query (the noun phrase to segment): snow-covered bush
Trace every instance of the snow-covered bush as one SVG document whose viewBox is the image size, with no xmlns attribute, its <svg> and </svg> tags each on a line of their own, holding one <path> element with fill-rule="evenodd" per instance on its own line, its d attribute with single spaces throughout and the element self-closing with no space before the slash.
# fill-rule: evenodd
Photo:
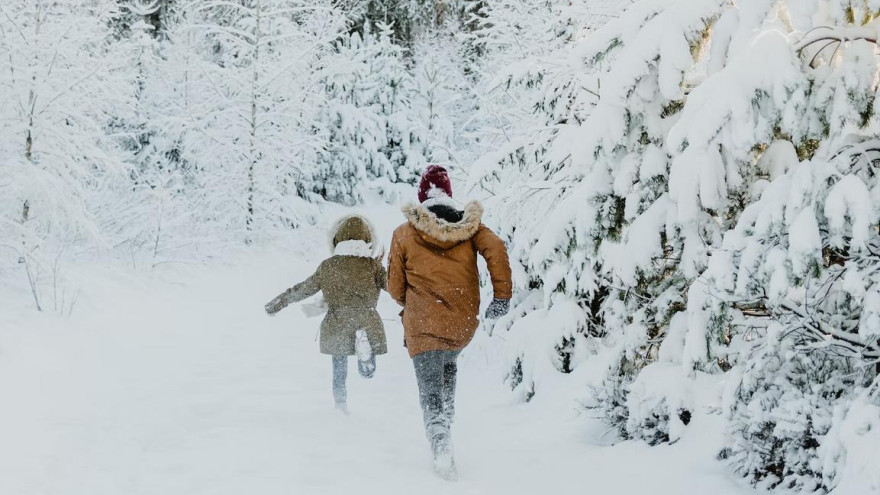
<svg viewBox="0 0 880 495">
<path fill-rule="evenodd" d="M 505 349 L 505 361 L 509 363 L 508 370 L 504 379 L 518 397 L 525 401 L 530 400 L 540 386 L 540 382 L 548 377 L 549 372 L 570 373 L 579 363 L 572 361 L 575 356 L 584 356 L 588 353 L 582 348 L 574 349 L 584 345 L 583 341 L 576 338 L 582 331 L 582 310 L 575 300 L 563 294 L 555 294 L 554 305 L 548 309 L 541 308 L 543 302 L 537 293 L 533 293 L 525 300 L 520 302 L 506 320 L 513 323 L 506 336 L 509 343 Z M 553 328 L 555 332 L 536 332 L 536 328 Z"/>
<path fill-rule="evenodd" d="M 723 454 L 735 467 L 738 473 L 757 485 L 767 488 L 782 487 L 806 492 L 825 491 L 834 486 L 823 481 L 823 464 L 817 452 L 833 424 L 836 405 L 848 402 L 856 387 L 866 385 L 864 369 L 859 370 L 851 359 L 834 356 L 818 350 L 807 353 L 797 349 L 793 341 L 784 336 L 785 328 L 775 323 L 768 328 L 768 335 L 757 342 L 741 374 L 729 408 L 728 425 L 730 440 Z"/>
<path fill-rule="evenodd" d="M 816 450 L 833 424 L 832 412 L 847 402 L 854 391 L 876 377 L 875 361 L 880 355 L 876 316 L 878 308 L 876 269 L 879 265 L 876 206 L 870 191 L 877 188 L 872 171 L 874 138 L 858 139 L 851 135 L 843 147 L 823 146 L 812 159 L 797 164 L 765 186 L 761 199 L 747 208 L 736 228 L 725 235 L 724 252 L 715 257 L 704 278 L 720 304 L 701 307 L 706 311 L 723 306 L 729 317 L 721 319 L 721 331 L 755 341 L 759 349 L 737 359 L 745 369 L 741 386 L 731 408 L 730 447 L 735 468 L 754 481 L 823 490 L 833 488 L 834 477 L 823 476 Z M 775 413 L 758 414 L 761 409 Z"/>
<path fill-rule="evenodd" d="M 851 401 L 843 401 L 837 404 L 833 412 L 832 425 L 818 450 L 822 462 L 823 484 L 827 486 L 836 486 L 837 493 L 873 493 L 880 490 L 880 473 L 876 468 L 875 460 L 880 442 L 880 379 L 875 379 L 870 386 L 859 391 Z"/>
<path fill-rule="evenodd" d="M 667 335 L 659 349 L 657 361 L 647 365 L 638 374 L 634 381 L 622 391 L 622 384 L 614 383 L 612 387 L 607 387 L 599 393 L 618 393 L 625 392 L 626 410 L 619 410 L 614 414 L 623 416 L 615 423 L 621 425 L 622 436 L 641 439 L 652 444 L 678 441 L 692 418 L 695 406 L 692 380 L 681 366 L 680 343 L 687 331 L 687 319 L 685 313 L 677 313 L 670 321 Z"/>
<path fill-rule="evenodd" d="M 685 427 L 690 423 L 693 407 L 691 382 L 676 363 L 655 362 L 644 367 L 630 386 L 626 397 L 627 419 L 625 427 L 627 436 L 634 438 L 640 438 L 652 445 L 667 442 L 674 442 L 681 438 Z"/>
</svg>

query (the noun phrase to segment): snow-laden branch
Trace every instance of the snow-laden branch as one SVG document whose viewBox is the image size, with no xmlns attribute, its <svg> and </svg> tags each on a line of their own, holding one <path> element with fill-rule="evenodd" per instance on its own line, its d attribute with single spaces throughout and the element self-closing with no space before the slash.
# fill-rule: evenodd
<svg viewBox="0 0 880 495">
<path fill-rule="evenodd" d="M 852 41 L 862 40 L 877 44 L 877 33 L 876 29 L 865 26 L 859 27 L 820 27 L 812 30 L 804 36 L 804 38 L 795 45 L 796 50 L 800 51 L 816 43 L 823 41 L 833 41 L 842 43 Z"/>
<path fill-rule="evenodd" d="M 231 41 L 243 41 L 249 46 L 255 46 L 258 42 L 258 37 L 246 31 L 228 26 L 221 26 L 214 24 L 190 24 L 185 27 L 186 30 L 199 31 L 206 33 L 226 35 Z"/>
<path fill-rule="evenodd" d="M 248 13 L 252 12 L 252 7 L 235 2 L 224 0 L 213 0 L 209 1 L 201 0 L 195 0 L 182 6 L 181 10 L 184 12 L 194 13 L 203 11 L 207 11 L 218 8 L 229 8 L 233 10 Z"/>
<path fill-rule="evenodd" d="M 778 306 L 796 319 L 797 323 L 812 334 L 812 338 L 817 342 L 823 342 L 835 340 L 845 343 L 844 347 L 852 352 L 853 357 L 870 358 L 880 358 L 880 349 L 875 341 L 869 341 L 849 332 L 841 331 L 809 314 L 800 306 L 789 300 L 783 300 Z"/>
</svg>

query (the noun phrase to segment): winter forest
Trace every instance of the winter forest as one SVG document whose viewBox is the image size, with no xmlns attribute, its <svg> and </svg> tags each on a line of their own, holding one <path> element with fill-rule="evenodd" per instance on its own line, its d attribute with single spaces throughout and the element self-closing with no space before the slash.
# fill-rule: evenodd
<svg viewBox="0 0 880 495">
<path fill-rule="evenodd" d="M 378 493 L 785 493 L 880 494 L 880 100 L 880 0 L 3 0 L 0 4 L 0 407 L 0 494 Z M 388 331 L 389 357 L 380 356 L 374 383 L 352 382 L 352 418 L 325 418 L 330 370 L 313 339 L 319 322 L 290 312 L 269 321 L 261 304 L 309 274 L 326 254 L 326 227 L 341 214 L 355 210 L 375 220 L 386 248 L 427 165 L 448 169 L 457 201 L 480 200 L 486 225 L 502 238 L 509 254 L 514 290 L 507 315 L 483 322 L 461 361 L 457 444 L 461 485 L 444 485 L 425 472 L 416 380 L 402 346 L 397 306 L 383 295 L 379 309 Z M 344 454 L 330 444 L 371 443 Z M 483 276 L 484 308 L 493 289 Z"/>
</svg>

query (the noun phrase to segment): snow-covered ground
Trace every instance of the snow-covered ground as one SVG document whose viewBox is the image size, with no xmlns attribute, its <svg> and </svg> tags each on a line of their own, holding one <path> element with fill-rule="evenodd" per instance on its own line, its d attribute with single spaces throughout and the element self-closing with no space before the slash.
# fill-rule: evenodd
<svg viewBox="0 0 880 495">
<path fill-rule="evenodd" d="M 692 426 L 678 444 L 651 448 L 637 441 L 604 447 L 598 424 L 577 414 L 573 400 L 547 400 L 519 405 L 501 385 L 494 352 L 483 336 L 462 357 L 455 441 L 461 481 L 452 485 L 433 476 L 420 420 L 415 382 L 393 301 L 384 295 L 379 309 L 386 321 L 391 352 L 380 358 L 377 376 L 369 382 L 352 373 L 349 378 L 349 418 L 334 410 L 330 389 L 330 358 L 319 354 L 315 339 L 319 323 L 292 306 L 273 319 L 263 313 L 263 303 L 307 275 L 327 250 L 317 233 L 290 243 L 289 248 L 254 252 L 237 262 L 185 267 L 169 265 L 149 273 L 122 273 L 108 267 L 94 267 L 72 317 L 61 318 L 0 306 L 0 495 L 15 495 L 380 494 L 505 494 L 568 493 L 575 479 L 579 491 L 601 494 L 755 493 L 732 478 L 714 458 L 720 444 L 717 417 L 698 413 Z M 383 213 L 379 227 L 387 239 L 400 216 Z"/>
</svg>

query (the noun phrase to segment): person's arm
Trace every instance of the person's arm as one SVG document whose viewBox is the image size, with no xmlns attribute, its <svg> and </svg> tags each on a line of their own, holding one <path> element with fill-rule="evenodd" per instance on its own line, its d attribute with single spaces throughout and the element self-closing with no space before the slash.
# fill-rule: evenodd
<svg viewBox="0 0 880 495">
<path fill-rule="evenodd" d="M 320 291 L 319 276 L 321 269 L 320 266 L 315 274 L 299 284 L 289 289 L 272 300 L 265 306 L 266 312 L 270 315 L 274 315 L 292 303 L 301 301 L 316 294 Z"/>
<path fill-rule="evenodd" d="M 376 260 L 376 268 L 375 279 L 377 286 L 381 291 L 387 288 L 387 272 L 381 261 L 382 260 Z"/>
<path fill-rule="evenodd" d="M 396 231 L 392 240 L 389 256 L 389 263 L 387 279 L 387 290 L 394 300 L 398 302 L 401 306 L 405 305 L 406 286 L 405 263 L 404 253 L 400 244 L 399 236 Z"/>
<path fill-rule="evenodd" d="M 494 291 L 494 298 L 498 300 L 509 300 L 512 296 L 512 277 L 507 250 L 503 241 L 493 232 L 482 224 L 474 238 L 474 243 L 478 251 L 486 261 Z"/>
</svg>

